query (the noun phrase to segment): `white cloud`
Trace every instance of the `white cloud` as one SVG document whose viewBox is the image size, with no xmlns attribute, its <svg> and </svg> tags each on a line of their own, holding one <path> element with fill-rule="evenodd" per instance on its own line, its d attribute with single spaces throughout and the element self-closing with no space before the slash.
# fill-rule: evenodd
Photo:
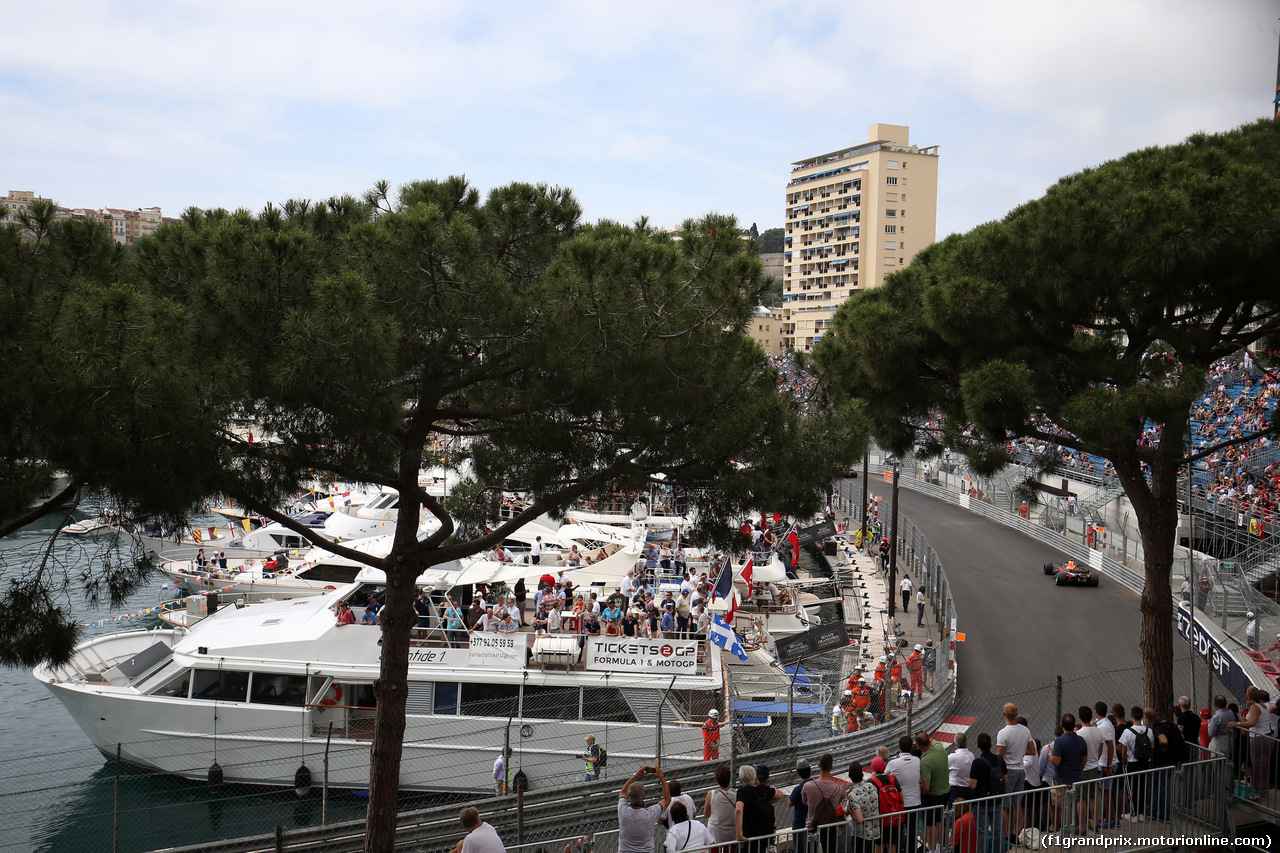
<svg viewBox="0 0 1280 853">
<path fill-rule="evenodd" d="M 430 2 L 356 5 L 327 2 L 171 3 L 144 9 L 119 2 L 74 7 L 25 3 L 6 10 L 6 51 L 0 55 L 0 157 L 11 183 L 78 204 L 259 207 L 268 200 L 359 191 L 381 177 L 396 182 L 463 172 L 478 182 L 520 179 L 573 186 L 589 216 L 673 222 L 717 208 L 765 226 L 781 221 L 783 186 L 792 160 L 861 141 L 871 122 L 909 124 L 915 143 L 941 145 L 939 235 L 973 226 L 1039 194 L 1059 177 L 1143 146 L 1172 143 L 1198 130 L 1220 131 L 1269 113 L 1277 35 L 1273 5 L 1263 0 L 1212 4 L 1182 0 L 893 4 L 656 2 L 643 4 Z"/>
</svg>

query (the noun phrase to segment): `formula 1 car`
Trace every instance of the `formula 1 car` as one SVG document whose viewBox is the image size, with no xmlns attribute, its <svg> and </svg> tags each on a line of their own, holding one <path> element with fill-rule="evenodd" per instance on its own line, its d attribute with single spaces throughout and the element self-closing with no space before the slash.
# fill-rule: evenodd
<svg viewBox="0 0 1280 853">
<path fill-rule="evenodd" d="M 1055 575 L 1055 584 L 1059 586 L 1070 584 L 1081 584 L 1094 587 L 1098 586 L 1100 580 L 1099 575 L 1088 567 L 1071 560 L 1061 563 L 1044 563 L 1043 568 L 1045 575 Z"/>
</svg>

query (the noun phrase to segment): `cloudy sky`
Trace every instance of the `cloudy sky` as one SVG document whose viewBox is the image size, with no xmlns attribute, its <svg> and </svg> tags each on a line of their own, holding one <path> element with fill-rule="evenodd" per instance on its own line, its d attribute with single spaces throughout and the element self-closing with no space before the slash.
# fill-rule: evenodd
<svg viewBox="0 0 1280 853">
<path fill-rule="evenodd" d="M 28 188 L 71 207 L 160 207 L 173 216 L 188 206 L 260 209 L 267 201 L 358 193 L 382 178 L 394 183 L 463 173 L 483 190 L 516 179 L 572 187 L 590 219 L 640 217 L 666 226 L 715 209 L 765 229 L 782 223 L 783 189 L 793 160 L 864 141 L 869 123 L 909 124 L 912 143 L 941 146 L 938 236 L 968 229 L 1038 195 L 1057 178 L 1145 146 L 1172 143 L 1198 131 L 1218 132 L 1271 114 L 1276 79 L 1279 3 L 1274 0 L 863 2 L 456 2 L 258 2 L 5 3 L 0 71 L 0 191 Z"/>
</svg>

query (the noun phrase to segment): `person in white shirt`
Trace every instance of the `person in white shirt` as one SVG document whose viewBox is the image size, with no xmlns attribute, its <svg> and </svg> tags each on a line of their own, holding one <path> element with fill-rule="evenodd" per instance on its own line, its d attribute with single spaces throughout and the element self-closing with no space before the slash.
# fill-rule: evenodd
<svg viewBox="0 0 1280 853">
<path fill-rule="evenodd" d="M 1022 790 L 1022 783 L 1024 778 L 1023 759 L 1032 740 L 1028 727 L 1017 722 L 1018 714 L 1018 707 L 1011 703 L 1006 703 L 1003 708 L 1003 713 L 1006 723 L 1005 727 L 997 734 L 996 742 L 997 746 L 996 753 L 1005 759 L 1007 776 L 1006 793 L 1016 793 Z"/>
<path fill-rule="evenodd" d="M 970 791 L 976 784 L 971 778 L 971 767 L 975 757 L 967 747 L 967 734 L 961 733 L 956 735 L 954 742 L 956 748 L 948 758 L 948 764 L 950 793 L 949 806 L 957 800 L 963 800 L 970 798 Z"/>
<path fill-rule="evenodd" d="M 687 817 L 691 819 L 697 816 L 697 807 L 693 799 L 690 795 L 683 792 L 681 783 L 674 779 L 669 779 L 668 783 L 672 801 L 662 816 L 661 821 L 669 828 L 673 827 L 672 809 L 679 804 L 685 804 Z"/>
<path fill-rule="evenodd" d="M 537 536 L 531 546 L 530 555 L 530 562 L 535 565 L 539 565 L 541 560 L 541 556 L 543 548 L 541 537 Z"/>
<path fill-rule="evenodd" d="M 1118 752 L 1116 748 L 1115 729 L 1114 723 L 1108 716 L 1106 703 L 1100 701 L 1094 704 L 1094 714 L 1097 729 L 1101 732 L 1104 739 L 1100 752 L 1099 775 L 1104 779 L 1100 784 L 1102 792 L 1102 811 L 1099 818 L 1111 822 L 1107 825 L 1114 825 L 1117 818 L 1114 791 L 1117 780 L 1113 778 L 1118 772 Z"/>
<path fill-rule="evenodd" d="M 684 802 L 673 802 L 668 812 L 670 825 L 664 844 L 664 849 L 669 853 L 678 853 L 683 850 L 710 846 L 716 843 L 709 829 L 702 823 L 691 818 Z"/>
<path fill-rule="evenodd" d="M 908 809 L 922 805 L 920 759 L 911 754 L 913 740 L 911 736 L 903 735 L 899 741 L 900 754 L 888 763 L 885 772 L 896 776 L 902 791 L 904 806 Z"/>
<path fill-rule="evenodd" d="M 457 844 L 451 853 L 505 853 L 505 847 L 494 827 L 486 822 L 481 821 L 478 811 L 474 808 L 469 807 L 462 810 L 460 814 L 460 821 L 467 834 Z"/>
<path fill-rule="evenodd" d="M 904 576 L 900 584 L 900 588 L 902 600 L 902 609 L 905 617 L 908 611 L 913 585 L 909 577 Z"/>
</svg>

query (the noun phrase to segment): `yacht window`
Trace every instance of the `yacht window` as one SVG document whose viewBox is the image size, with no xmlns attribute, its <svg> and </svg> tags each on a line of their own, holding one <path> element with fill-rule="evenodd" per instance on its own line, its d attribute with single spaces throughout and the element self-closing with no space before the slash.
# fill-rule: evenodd
<svg viewBox="0 0 1280 853">
<path fill-rule="evenodd" d="M 150 695 L 178 698 L 188 698 L 191 676 L 191 670 L 185 670 L 154 691 Z"/>
<path fill-rule="evenodd" d="M 522 718 L 535 718 L 555 720 L 573 720 L 578 718 L 578 689 L 574 688 L 533 685 L 526 685 L 524 689 L 523 703 L 521 713 Z"/>
<path fill-rule="evenodd" d="M 519 684 L 510 684 L 462 683 L 461 688 L 461 713 L 465 715 L 478 716 L 496 716 L 505 717 L 515 714 L 518 708 Z"/>
<path fill-rule="evenodd" d="M 619 688 L 585 687 L 583 699 L 583 715 L 585 719 L 613 722 L 638 722 L 631 707 L 623 698 Z"/>
<path fill-rule="evenodd" d="M 322 563 L 313 566 L 296 575 L 305 579 L 338 584 L 348 584 L 354 582 L 362 566 L 335 565 Z"/>
<path fill-rule="evenodd" d="M 292 675 L 254 672 L 249 700 L 254 703 L 276 705 L 301 706 L 305 704 L 307 684 L 307 677 L 303 675 Z"/>
<path fill-rule="evenodd" d="M 242 702 L 246 700 L 249 677 L 249 672 L 206 670 L 195 670 L 192 698 L 199 699 Z"/>
<path fill-rule="evenodd" d="M 458 711 L 458 702 L 459 684 L 451 682 L 436 682 L 434 688 L 434 701 L 433 712 L 437 715 L 456 715 Z"/>
</svg>

